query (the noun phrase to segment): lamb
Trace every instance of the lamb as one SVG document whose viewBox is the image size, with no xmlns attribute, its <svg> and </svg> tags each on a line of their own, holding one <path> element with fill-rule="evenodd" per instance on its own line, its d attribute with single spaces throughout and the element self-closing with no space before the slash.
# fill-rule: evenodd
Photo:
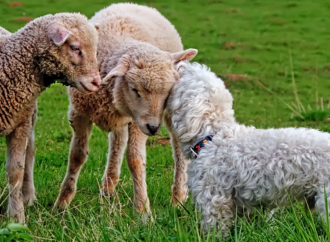
<svg viewBox="0 0 330 242">
<path fill-rule="evenodd" d="M 160 128 L 166 100 L 171 89 L 178 77 L 174 64 L 184 60 L 190 60 L 197 54 L 197 50 L 193 49 L 183 50 L 180 37 L 173 25 L 155 9 L 134 4 L 122 3 L 112 5 L 98 12 L 91 18 L 90 22 L 98 25 L 99 44 L 98 49 L 98 58 L 103 85 L 99 91 L 86 97 L 73 89 L 69 88 L 70 103 L 68 115 L 74 132 L 71 144 L 67 173 L 61 186 L 60 193 L 54 206 L 65 208 L 65 203 L 70 204 L 75 195 L 79 173 L 89 154 L 88 142 L 94 123 L 103 130 L 109 132 L 109 151 L 107 165 L 103 177 L 102 186 L 104 193 L 109 194 L 113 193 L 119 179 L 121 165 L 126 144 L 128 141 L 128 147 L 126 155 L 128 164 L 134 184 L 134 204 L 137 211 L 142 212 L 145 219 L 151 214 L 145 181 L 146 175 L 145 167 L 146 161 L 146 141 L 149 135 L 155 135 Z"/>
<path fill-rule="evenodd" d="M 89 93 L 98 90 L 101 80 L 99 75 L 96 56 L 97 44 L 97 33 L 95 27 L 88 23 L 87 18 L 81 14 L 62 13 L 54 15 L 47 15 L 36 19 L 12 34 L 2 28 L 0 30 L 0 136 L 6 136 L 7 148 L 7 156 L 6 169 L 9 185 L 8 215 L 21 223 L 25 223 L 24 210 L 24 203 L 31 205 L 36 198 L 33 180 L 34 146 L 34 128 L 36 117 L 36 101 L 41 92 L 59 79 L 61 83 L 77 88 L 80 92 Z"/>
<path fill-rule="evenodd" d="M 218 234 L 227 235 L 228 229 L 234 222 L 236 214 L 241 215 L 250 215 L 262 207 L 266 211 L 290 205 L 289 197 L 292 201 L 306 201 L 309 206 L 319 212 L 325 221 L 328 216 L 325 205 L 325 192 L 330 195 L 330 134 L 313 129 L 301 128 L 260 129 L 239 124 L 235 120 L 232 106 L 233 98 L 220 79 L 206 67 L 196 64 L 181 63 L 178 66 L 181 77 L 174 87 L 168 99 L 167 108 L 172 120 L 172 130 L 178 139 L 185 157 L 192 160 L 188 167 L 188 185 L 197 208 L 202 212 L 202 225 L 206 232 L 212 228 L 221 229 Z M 327 194 L 328 205 L 330 198 Z"/>
</svg>

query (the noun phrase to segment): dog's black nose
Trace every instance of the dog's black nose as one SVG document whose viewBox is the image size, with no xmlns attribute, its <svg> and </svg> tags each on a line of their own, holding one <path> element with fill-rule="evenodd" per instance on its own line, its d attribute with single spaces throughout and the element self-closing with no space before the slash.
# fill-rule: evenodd
<svg viewBox="0 0 330 242">
<path fill-rule="evenodd" d="M 159 126 L 160 125 L 156 126 L 151 126 L 148 124 L 146 125 L 148 130 L 149 130 L 152 135 L 156 134 L 158 130 Z"/>
</svg>

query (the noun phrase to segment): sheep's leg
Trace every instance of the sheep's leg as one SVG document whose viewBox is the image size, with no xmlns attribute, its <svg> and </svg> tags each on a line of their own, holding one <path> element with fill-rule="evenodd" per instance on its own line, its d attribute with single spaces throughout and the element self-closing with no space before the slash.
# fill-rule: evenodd
<svg viewBox="0 0 330 242">
<path fill-rule="evenodd" d="M 185 202 L 188 196 L 188 188 L 186 184 L 187 180 L 187 174 L 186 172 L 187 168 L 187 164 L 188 162 L 183 155 L 180 148 L 178 139 L 171 133 L 170 133 L 172 149 L 173 154 L 175 163 L 174 176 L 174 182 L 172 186 L 172 196 L 171 201 L 173 205 L 177 205 L 181 203 Z"/>
<path fill-rule="evenodd" d="M 179 142 L 177 138 L 174 134 L 172 130 L 172 127 L 171 118 L 167 112 L 165 110 L 164 116 L 165 124 L 170 134 L 173 156 L 175 162 L 174 175 L 174 182 L 172 186 L 172 196 L 171 201 L 173 205 L 179 205 L 179 203 L 185 202 L 187 198 L 188 194 L 188 188 L 186 185 L 187 180 L 187 176 L 186 172 L 187 168 L 188 160 L 186 160 L 180 148 Z"/>
<path fill-rule="evenodd" d="M 115 130 L 109 133 L 109 148 L 107 165 L 104 173 L 102 185 L 103 190 L 106 194 L 110 194 L 114 192 L 115 188 L 118 183 L 123 157 L 127 142 L 128 138 L 128 128 L 126 124 L 125 126 L 120 129 Z"/>
<path fill-rule="evenodd" d="M 63 181 L 60 189 L 60 193 L 54 205 L 64 209 L 65 207 L 65 203 L 70 204 L 75 195 L 77 187 L 77 180 L 83 164 L 86 162 L 89 151 L 88 143 L 92 129 L 92 123 L 89 118 L 84 115 L 78 113 L 73 110 L 69 114 L 69 119 L 74 132 L 71 142 L 69 160 L 66 175 Z"/>
<path fill-rule="evenodd" d="M 6 171 L 8 179 L 9 185 L 9 190 L 8 213 L 9 217 L 13 217 L 17 221 L 21 223 L 25 222 L 24 212 L 23 197 L 22 190 L 24 175 L 26 150 L 28 141 L 28 136 L 31 131 L 31 119 L 27 119 L 29 120 L 21 124 L 10 134 L 6 136 L 7 150 L 7 154 Z"/>
<path fill-rule="evenodd" d="M 25 164 L 24 176 L 23 183 L 22 191 L 23 195 L 23 200 L 25 204 L 26 202 L 29 206 L 33 206 L 33 201 L 36 200 L 35 192 L 35 188 L 33 178 L 33 167 L 35 158 L 34 139 L 35 138 L 34 133 L 35 124 L 37 116 L 37 105 L 35 104 L 34 112 L 33 113 L 31 117 L 31 122 L 32 124 L 31 131 L 28 138 L 28 143 L 26 151 Z"/>
<path fill-rule="evenodd" d="M 149 200 L 147 195 L 146 172 L 146 142 L 149 137 L 143 134 L 139 127 L 135 123 L 129 124 L 129 135 L 128 146 L 126 156 L 128 165 L 130 170 L 134 185 L 134 205 L 137 211 L 145 214 L 143 217 L 143 223 L 147 220 L 148 216 L 151 215 Z"/>
</svg>

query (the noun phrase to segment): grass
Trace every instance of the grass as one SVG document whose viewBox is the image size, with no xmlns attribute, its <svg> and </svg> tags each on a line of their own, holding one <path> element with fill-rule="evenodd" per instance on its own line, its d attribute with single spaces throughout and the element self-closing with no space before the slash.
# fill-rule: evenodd
<svg viewBox="0 0 330 242">
<path fill-rule="evenodd" d="M 154 0 L 145 1 L 139 0 L 134 2 L 155 7 L 176 26 L 186 48 L 197 48 L 199 53 L 195 60 L 205 64 L 224 79 L 234 98 L 235 116 L 239 122 L 260 128 L 298 126 L 317 128 L 324 131 L 330 131 L 329 124 L 330 110 L 328 106 L 330 99 L 329 91 L 330 57 L 329 32 L 328 34 L 330 2 L 326 0 L 311 1 L 305 0 L 203 0 L 170 0 L 166 1 Z M 36 160 L 34 172 L 38 200 L 34 207 L 28 208 L 26 212 L 30 233 L 36 241 L 210 241 L 216 241 L 212 230 L 206 238 L 200 231 L 199 216 L 190 200 L 185 204 L 186 210 L 174 209 L 170 203 L 170 188 L 173 175 L 173 162 L 170 145 L 161 145 L 156 139 L 165 139 L 169 137 L 163 128 L 161 137 L 149 139 L 147 150 L 147 175 L 148 193 L 155 220 L 154 224 L 141 225 L 139 216 L 134 213 L 132 201 L 133 195 L 133 187 L 128 168 L 124 162 L 116 196 L 99 200 L 99 185 L 106 162 L 107 144 L 107 135 L 95 126 L 90 142 L 90 156 L 80 175 L 77 195 L 65 214 L 52 209 L 65 173 L 70 139 L 72 134 L 67 118 L 68 99 L 65 87 L 55 84 L 40 96 L 38 103 L 38 118 L 36 130 Z M 227 241 L 330 241 L 330 226 L 303 211 L 299 205 L 294 204 L 291 208 L 277 213 L 268 221 L 261 214 L 250 220 L 238 218 Z M 10 0 L 0 0 L 0 25 L 11 31 L 15 31 L 24 24 L 25 20 L 50 13 L 63 12 L 81 12 L 90 17 L 97 11 L 111 3 L 111 1 L 97 0 L 92 1 L 82 0 L 21 0 L 22 6 L 8 6 Z M 6 189 L 5 170 L 5 142 L 3 137 L 0 141 L 0 174 L 3 178 L 0 182 L 0 194 Z M 6 221 L 5 215 L 7 191 L 0 200 L 0 224 Z"/>
</svg>

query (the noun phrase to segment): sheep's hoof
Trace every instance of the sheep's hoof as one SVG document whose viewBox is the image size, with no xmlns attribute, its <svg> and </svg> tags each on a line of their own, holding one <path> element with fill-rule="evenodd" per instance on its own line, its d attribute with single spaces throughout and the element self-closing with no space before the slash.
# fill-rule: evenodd
<svg viewBox="0 0 330 242">
<path fill-rule="evenodd" d="M 152 215 L 151 211 L 144 213 L 141 218 L 142 225 L 143 224 L 154 223 L 154 219 Z"/>
<path fill-rule="evenodd" d="M 14 216 L 16 217 L 14 218 L 16 222 L 23 224 L 25 224 L 25 217 L 24 212 L 20 212 Z"/>
<path fill-rule="evenodd" d="M 69 207 L 69 205 L 71 201 L 70 201 L 63 199 L 64 200 L 60 199 L 57 199 L 55 203 L 53 208 L 55 209 L 64 210 L 65 210 L 68 205 Z"/>
<path fill-rule="evenodd" d="M 35 195 L 36 194 L 33 194 L 29 196 L 24 196 L 23 200 L 25 204 L 26 204 L 30 207 L 31 206 L 33 206 L 34 201 L 38 200 L 37 199 Z"/>
<path fill-rule="evenodd" d="M 186 201 L 188 197 L 188 189 L 186 186 L 181 193 L 177 192 L 176 193 L 176 189 L 173 189 L 172 192 L 171 202 L 173 206 L 179 206 L 186 202 Z"/>
<path fill-rule="evenodd" d="M 24 206 L 23 206 L 19 209 L 14 210 L 16 211 L 9 210 L 7 213 L 7 214 L 9 218 L 13 218 L 15 222 L 23 224 L 25 224 L 25 217 L 24 210 Z"/>
<path fill-rule="evenodd" d="M 105 197 L 108 196 L 109 196 L 115 193 L 115 187 L 117 187 L 113 184 L 105 183 L 102 185 L 102 189 L 100 191 L 100 195 Z"/>
<path fill-rule="evenodd" d="M 188 197 L 187 195 L 183 196 L 179 197 L 181 196 L 178 196 L 172 195 L 171 200 L 172 205 L 175 206 L 179 206 L 179 208 L 181 204 L 182 206 L 186 201 Z"/>
</svg>

